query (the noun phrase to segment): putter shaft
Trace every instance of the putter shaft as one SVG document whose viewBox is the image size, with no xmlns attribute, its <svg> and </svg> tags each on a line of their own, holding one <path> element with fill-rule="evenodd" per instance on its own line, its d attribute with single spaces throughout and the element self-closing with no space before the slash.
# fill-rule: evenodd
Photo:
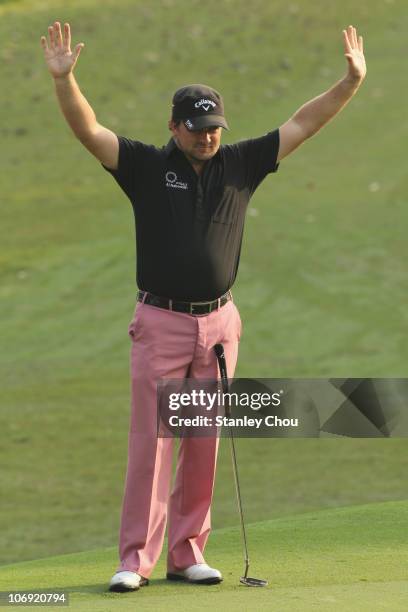
<svg viewBox="0 0 408 612">
<path fill-rule="evenodd" d="M 245 571 L 244 577 L 246 580 L 249 570 L 249 559 L 246 534 L 243 512 L 237 464 L 234 439 L 232 426 L 229 425 L 229 435 L 234 477 L 235 487 L 240 519 L 244 549 Z M 221 381 L 224 395 L 229 393 L 229 385 L 228 381 L 224 348 L 222 344 L 217 344 L 214 348 L 217 356 L 221 377 Z M 228 395 L 226 396 L 225 413 L 228 418 L 231 414 Z"/>
<path fill-rule="evenodd" d="M 231 425 L 228 425 L 232 460 L 236 494 L 240 518 L 244 549 L 245 571 L 244 575 L 239 581 L 247 586 L 262 587 L 269 583 L 265 580 L 248 577 L 249 565 L 249 560 L 246 533 L 243 512 L 236 456 L 233 429 Z M 216 344 L 214 348 L 217 358 L 220 370 L 223 393 L 228 395 L 229 389 L 229 385 L 223 344 Z M 224 402 L 225 410 L 225 416 L 231 417 L 231 408 L 229 404 L 229 396 L 227 395 Z"/>
</svg>

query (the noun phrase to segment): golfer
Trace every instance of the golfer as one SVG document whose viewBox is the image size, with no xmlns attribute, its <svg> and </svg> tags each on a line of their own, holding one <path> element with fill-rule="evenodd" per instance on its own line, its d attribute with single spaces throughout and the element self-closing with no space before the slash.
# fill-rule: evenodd
<svg viewBox="0 0 408 612">
<path fill-rule="evenodd" d="M 136 221 L 137 271 L 138 290 L 135 311 L 128 330 L 131 341 L 131 373 L 132 395 L 127 470 L 120 529 L 119 548 L 120 562 L 108 588 L 114 591 L 136 590 L 146 584 L 161 553 L 166 527 L 168 523 L 167 579 L 214 585 L 222 580 L 221 572 L 206 564 L 204 550 L 210 531 L 210 513 L 219 438 L 181 438 L 174 487 L 170 493 L 173 438 L 157 438 L 156 384 L 160 378 L 217 379 L 219 375 L 214 346 L 223 343 L 229 376 L 233 378 L 242 324 L 230 291 L 237 274 L 246 211 L 249 200 L 266 175 L 277 172 L 280 161 L 311 137 L 341 110 L 357 91 L 366 74 L 362 38 L 351 25 L 343 33 L 344 54 L 347 61 L 347 71 L 344 77 L 327 91 L 303 105 L 286 123 L 262 136 L 225 146 L 220 145 L 222 129 L 228 129 L 222 97 L 216 90 L 203 84 L 185 85 L 174 94 L 168 127 L 172 134 L 169 142 L 161 148 L 117 135 L 99 123 L 93 110 L 79 89 L 73 72 L 84 44 L 79 42 L 72 52 L 70 26 L 56 21 L 41 40 L 46 63 L 54 81 L 57 98 L 63 114 L 78 139 L 114 178 L 131 201 Z"/>
</svg>

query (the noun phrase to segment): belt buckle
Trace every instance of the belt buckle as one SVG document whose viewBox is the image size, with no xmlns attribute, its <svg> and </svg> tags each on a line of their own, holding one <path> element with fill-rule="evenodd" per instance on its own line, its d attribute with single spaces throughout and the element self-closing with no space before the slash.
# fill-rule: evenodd
<svg viewBox="0 0 408 612">
<path fill-rule="evenodd" d="M 202 313 L 202 312 L 198 314 L 207 314 L 211 311 L 209 309 L 210 303 L 202 304 L 204 303 L 190 303 L 190 313 L 191 315 L 195 315 L 197 313 L 194 313 L 194 307 L 204 307 L 204 305 L 207 309 L 207 312 Z"/>
<path fill-rule="evenodd" d="M 197 303 L 190 303 L 190 315 L 194 315 L 195 314 L 194 311 L 194 307 L 198 305 Z"/>
</svg>

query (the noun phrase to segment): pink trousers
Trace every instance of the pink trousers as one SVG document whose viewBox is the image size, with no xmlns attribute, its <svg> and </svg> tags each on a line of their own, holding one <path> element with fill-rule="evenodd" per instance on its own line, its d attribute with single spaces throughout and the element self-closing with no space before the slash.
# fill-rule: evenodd
<svg viewBox="0 0 408 612">
<path fill-rule="evenodd" d="M 210 508 L 212 499 L 219 438 L 181 438 L 173 489 L 170 494 L 172 468 L 173 438 L 157 438 L 157 379 L 178 379 L 186 377 L 198 379 L 219 379 L 218 366 L 213 346 L 221 342 L 224 346 L 229 379 L 233 377 L 237 359 L 241 325 L 238 310 L 231 300 L 222 307 L 207 315 L 196 316 L 138 303 L 128 331 L 132 342 L 130 364 L 132 391 L 127 471 L 121 521 L 119 548 L 120 564 L 117 571 L 135 571 L 148 579 L 161 553 L 168 519 L 168 544 L 167 571 L 179 570 L 204 561 L 203 553 L 211 528 Z"/>
</svg>

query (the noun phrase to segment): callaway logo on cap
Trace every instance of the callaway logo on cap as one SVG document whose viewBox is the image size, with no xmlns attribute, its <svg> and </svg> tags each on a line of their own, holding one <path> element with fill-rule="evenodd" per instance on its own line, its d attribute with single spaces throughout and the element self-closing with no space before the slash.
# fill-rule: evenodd
<svg viewBox="0 0 408 612">
<path fill-rule="evenodd" d="M 193 84 L 182 87 L 174 93 L 172 105 L 172 118 L 175 122 L 181 120 L 187 128 L 192 131 L 201 129 L 207 127 L 217 126 L 229 129 L 224 116 L 224 108 L 222 96 L 215 90 L 205 85 L 199 84 Z"/>
</svg>

